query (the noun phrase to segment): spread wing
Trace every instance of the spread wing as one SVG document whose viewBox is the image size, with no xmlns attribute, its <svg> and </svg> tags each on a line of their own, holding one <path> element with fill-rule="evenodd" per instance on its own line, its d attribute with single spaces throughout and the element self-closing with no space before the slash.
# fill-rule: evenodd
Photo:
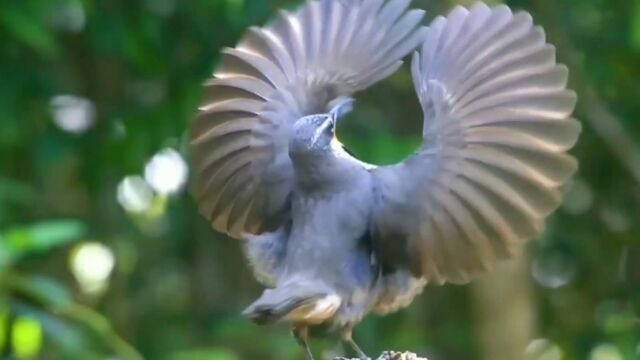
<svg viewBox="0 0 640 360">
<path fill-rule="evenodd" d="M 424 38 L 425 28 L 419 24 L 424 14 L 419 10 L 406 11 L 410 0 L 358 0 L 352 1 L 320 0 L 307 2 L 301 9 L 292 13 L 282 12 L 277 20 L 264 28 L 251 28 L 236 48 L 224 50 L 220 64 L 212 79 L 206 83 L 205 98 L 199 114 L 192 124 L 191 147 L 196 176 L 193 188 L 201 211 L 217 230 L 238 238 L 243 233 L 259 233 L 276 228 L 289 218 L 289 205 L 293 182 L 293 169 L 288 153 L 288 144 L 292 126 L 296 120 L 306 115 L 325 112 L 330 101 L 340 96 L 346 96 L 371 85 L 395 72 L 401 65 L 400 59 L 416 48 Z"/>
<path fill-rule="evenodd" d="M 463 283 L 492 267 L 498 260 L 512 256 L 526 240 L 536 237 L 543 229 L 545 218 L 559 206 L 561 198 L 559 189 L 576 170 L 577 162 L 565 152 L 574 145 L 580 132 L 580 123 L 570 118 L 577 96 L 566 88 L 568 68 L 556 64 L 554 47 L 546 43 L 543 30 L 533 25 L 530 15 L 522 12 L 514 14 L 505 6 L 490 8 L 482 3 L 468 9 L 457 7 L 446 17 L 436 18 L 429 27 L 425 43 L 413 57 L 412 70 L 416 90 L 424 112 L 423 146 L 416 153 L 399 164 L 372 169 L 377 192 L 377 204 L 374 210 L 372 228 L 377 254 L 386 268 L 409 268 L 414 275 L 438 283 L 450 282 Z"/>
</svg>

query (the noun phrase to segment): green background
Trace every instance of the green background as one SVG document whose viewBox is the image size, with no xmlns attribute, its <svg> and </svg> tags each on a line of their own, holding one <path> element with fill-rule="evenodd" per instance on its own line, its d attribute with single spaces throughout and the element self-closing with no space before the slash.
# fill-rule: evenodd
<svg viewBox="0 0 640 360">
<path fill-rule="evenodd" d="M 171 360 L 298 359 L 302 355 L 285 327 L 258 328 L 238 314 L 261 291 L 245 264 L 238 243 L 213 232 L 199 214 L 186 189 L 167 196 L 138 189 L 144 208 L 127 212 L 118 201 L 118 187 L 127 176 L 143 176 L 147 162 L 163 149 L 172 148 L 188 159 L 185 133 L 201 97 L 201 83 L 211 74 L 223 46 L 233 46 L 248 26 L 265 23 L 279 8 L 296 6 L 297 1 L 235 0 L 5 0 L 0 3 L 0 359 L 167 359 Z M 546 233 L 527 248 L 525 257 L 468 286 L 430 286 L 409 309 L 383 318 L 372 316 L 356 329 L 355 338 L 371 354 L 387 349 L 408 349 L 437 359 L 578 359 L 611 360 L 640 359 L 640 98 L 640 0 L 516 0 L 505 2 L 513 8 L 527 10 L 546 31 L 548 40 L 557 46 L 559 61 L 570 66 L 570 85 L 579 95 L 576 117 L 583 123 L 583 133 L 574 153 L 580 160 L 580 171 L 566 190 L 564 206 L 549 219 Z M 421 115 L 406 68 L 358 98 L 356 109 L 339 131 L 340 138 L 361 158 L 376 163 L 390 163 L 410 153 L 419 142 Z M 71 131 L 57 123 L 54 110 L 68 99 L 80 99 L 95 115 L 87 127 Z M 101 283 L 83 283 L 74 265 L 99 245 L 88 266 L 106 265 Z M 446 12 L 459 1 L 413 1 L 414 6 L 427 9 L 429 18 Z M 330 337 L 312 341 L 315 353 L 328 355 L 340 349 Z"/>
</svg>

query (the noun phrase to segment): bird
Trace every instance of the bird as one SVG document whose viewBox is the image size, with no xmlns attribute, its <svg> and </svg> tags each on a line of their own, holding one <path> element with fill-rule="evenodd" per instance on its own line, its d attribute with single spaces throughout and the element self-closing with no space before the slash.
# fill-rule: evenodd
<svg viewBox="0 0 640 360">
<path fill-rule="evenodd" d="M 527 241 L 541 235 L 546 218 L 560 206 L 562 188 L 578 169 L 577 160 L 568 152 L 578 140 L 582 125 L 572 117 L 578 96 L 567 87 L 568 67 L 557 63 L 555 47 L 546 41 L 545 33 L 525 10 L 515 12 L 505 5 L 489 6 L 481 2 L 469 7 L 456 6 L 445 16 L 437 16 L 425 26 L 425 10 L 410 8 L 410 0 L 307 0 L 297 9 L 282 12 L 264 27 L 250 27 L 237 46 L 223 49 L 214 75 L 203 83 L 203 101 L 190 126 L 190 152 L 194 168 L 193 193 L 200 212 L 216 230 L 240 241 L 255 276 L 265 287 L 263 293 L 241 313 L 257 324 L 287 323 L 307 360 L 313 359 L 307 330 L 320 324 L 330 325 L 363 360 L 368 357 L 352 338 L 353 328 L 369 313 L 388 314 L 408 306 L 427 284 L 463 284 L 493 269 L 498 262 L 517 256 Z M 354 95 L 400 71 L 407 56 L 417 98 L 423 111 L 422 143 L 414 153 L 394 164 L 377 166 L 358 159 L 336 139 L 336 124 L 355 107 Z"/>
</svg>

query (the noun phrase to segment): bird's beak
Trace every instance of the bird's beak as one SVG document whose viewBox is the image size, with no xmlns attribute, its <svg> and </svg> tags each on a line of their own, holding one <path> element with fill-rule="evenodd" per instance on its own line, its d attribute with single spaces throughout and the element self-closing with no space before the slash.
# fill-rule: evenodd
<svg viewBox="0 0 640 360">
<path fill-rule="evenodd" d="M 349 97 L 342 97 L 336 99 L 329 103 L 330 110 L 329 113 L 331 117 L 332 121 L 332 126 L 333 124 L 334 128 L 337 123 L 337 119 L 347 114 L 353 110 L 354 99 Z"/>
</svg>

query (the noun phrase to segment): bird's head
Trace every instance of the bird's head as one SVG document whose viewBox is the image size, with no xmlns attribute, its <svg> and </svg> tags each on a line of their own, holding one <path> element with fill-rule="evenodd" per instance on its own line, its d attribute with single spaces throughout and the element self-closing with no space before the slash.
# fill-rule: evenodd
<svg viewBox="0 0 640 360">
<path fill-rule="evenodd" d="M 290 151 L 292 154 L 299 153 L 315 153 L 329 150 L 335 138 L 335 128 L 340 117 L 352 110 L 354 100 L 351 98 L 340 98 L 330 103 L 330 108 L 329 112 L 325 113 L 310 115 L 301 118 L 293 125 L 293 132 L 290 143 Z"/>
</svg>

